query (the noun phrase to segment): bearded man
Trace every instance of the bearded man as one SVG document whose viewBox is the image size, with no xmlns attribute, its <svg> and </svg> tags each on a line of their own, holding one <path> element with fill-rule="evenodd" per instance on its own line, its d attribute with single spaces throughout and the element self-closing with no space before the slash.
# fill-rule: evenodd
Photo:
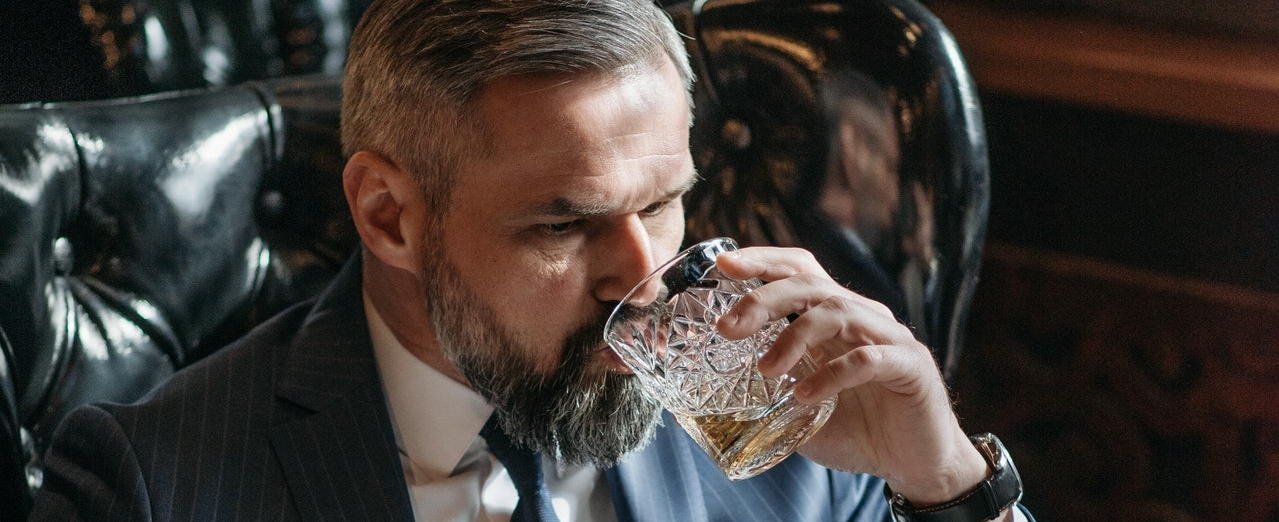
<svg viewBox="0 0 1279 522">
<path fill-rule="evenodd" d="M 345 194 L 363 246 L 318 301 L 288 310 L 241 340 L 180 373 L 139 404 L 83 407 L 65 421 L 47 457 L 46 479 L 32 515 L 37 520 L 677 520 L 889 520 L 885 486 L 904 520 L 1009 520 L 1023 516 L 1012 497 L 978 518 L 954 510 L 984 496 L 994 468 L 960 428 L 932 355 L 885 307 L 842 288 L 803 250 L 752 247 L 719 258 L 725 274 L 768 281 L 717 323 L 721 335 L 741 339 L 777 317 L 798 316 L 758 364 L 767 376 L 781 375 L 807 352 L 820 367 L 796 391 L 799 400 L 813 403 L 838 394 L 839 405 L 827 425 L 793 457 L 755 478 L 732 483 L 639 388 L 635 379 L 602 344 L 603 320 L 633 286 L 679 248 L 685 227 L 681 197 L 697 179 L 689 147 L 692 76 L 682 41 L 664 12 L 648 0 L 382 0 L 369 7 L 352 38 L 342 110 Z"/>
</svg>

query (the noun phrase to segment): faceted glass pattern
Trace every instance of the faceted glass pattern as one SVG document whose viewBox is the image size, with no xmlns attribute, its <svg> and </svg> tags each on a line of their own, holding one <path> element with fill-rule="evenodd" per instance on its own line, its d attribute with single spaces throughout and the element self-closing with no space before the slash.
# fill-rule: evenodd
<svg viewBox="0 0 1279 522">
<path fill-rule="evenodd" d="M 789 374 L 777 379 L 766 379 L 757 372 L 757 361 L 788 323 L 785 319 L 773 322 L 752 336 L 738 341 L 728 341 L 717 333 L 714 322 L 743 296 L 762 284 L 757 280 L 739 281 L 723 275 L 713 264 L 717 254 L 737 249 L 731 239 L 722 238 L 704 242 L 685 251 L 650 275 L 632 293 L 660 278 L 663 282 L 657 301 L 641 307 L 623 303 L 615 310 L 606 327 L 606 340 L 637 376 L 647 391 L 674 413 L 688 415 L 732 414 L 740 418 L 757 418 L 790 393 L 794 382 L 813 371 L 811 360 L 806 357 Z"/>
<path fill-rule="evenodd" d="M 714 264 L 719 254 L 737 249 L 732 239 L 718 238 L 697 244 L 662 266 L 633 289 L 612 314 L 605 328 L 606 341 L 638 378 L 647 393 L 658 399 L 730 480 L 750 478 L 781 462 L 820 429 L 835 408 L 835 397 L 810 406 L 793 398 L 793 383 L 815 371 L 811 360 L 806 353 L 788 375 L 768 380 L 757 372 L 757 361 L 789 323 L 785 319 L 770 323 L 749 338 L 732 342 L 717 334 L 715 321 L 746 295 L 763 284 L 757 280 L 738 281 L 722 274 Z M 651 303 L 639 306 L 628 304 L 650 294 L 657 296 Z"/>
</svg>

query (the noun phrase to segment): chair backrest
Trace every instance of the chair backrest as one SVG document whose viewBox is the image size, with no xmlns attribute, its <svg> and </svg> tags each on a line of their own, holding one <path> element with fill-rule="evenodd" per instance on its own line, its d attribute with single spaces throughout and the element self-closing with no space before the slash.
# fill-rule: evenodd
<svg viewBox="0 0 1279 522">
<path fill-rule="evenodd" d="M 20 519 L 40 478 L 41 456 L 56 423 L 75 406 L 98 401 L 133 401 L 181 367 L 216 349 L 282 308 L 315 295 L 357 244 L 340 188 L 341 157 L 337 133 L 340 82 L 334 77 L 304 77 L 114 100 L 1 106 L 0 114 L 0 348 L 0 506 L 15 506 Z M 891 306 L 935 351 L 948 376 L 956 365 L 984 237 L 988 192 L 984 130 L 973 86 L 949 32 L 915 0 L 716 0 L 665 5 L 685 35 L 698 77 L 693 152 L 703 180 L 688 197 L 688 242 L 723 234 L 747 244 L 799 245 L 811 249 L 838 280 Z"/>
<path fill-rule="evenodd" d="M 699 77 L 693 147 L 703 182 L 696 186 L 687 203 L 690 241 L 725 234 L 748 244 L 801 246 L 811 250 L 838 281 L 889 306 L 933 349 L 948 378 L 957 367 L 967 315 L 979 271 L 989 203 L 989 177 L 984 124 L 973 82 L 951 35 L 934 15 L 913 0 L 706 0 L 667 6 L 689 41 Z"/>
<path fill-rule="evenodd" d="M 74 407 L 95 401 L 134 401 L 179 368 L 209 353 L 284 307 L 314 295 L 333 276 L 357 243 L 339 183 L 343 161 L 336 141 L 340 82 L 335 78 L 296 78 L 215 90 L 174 92 L 129 99 L 0 107 L 0 253 L 0 329 L 7 339 L 2 370 L 5 439 L 0 449 L 18 450 L 22 481 L 36 487 L 40 480 L 40 457 L 56 424 Z M 18 498 L 5 506 L 25 506 L 28 499 Z"/>
<path fill-rule="evenodd" d="M 69 101 L 114 98 L 177 90 L 235 85 L 272 77 L 342 73 L 350 31 L 370 0 L 8 0 L 0 3 L 0 104 L 30 101 Z"/>
<path fill-rule="evenodd" d="M 12 369 L 9 364 L 12 359 L 12 348 L 0 327 L 0 505 L 8 506 L 9 514 L 0 509 L 0 520 L 17 519 L 29 509 L 28 482 L 25 475 L 26 469 L 25 456 L 32 453 L 24 449 L 21 436 L 22 430 L 18 417 L 16 393 L 13 388 Z"/>
</svg>

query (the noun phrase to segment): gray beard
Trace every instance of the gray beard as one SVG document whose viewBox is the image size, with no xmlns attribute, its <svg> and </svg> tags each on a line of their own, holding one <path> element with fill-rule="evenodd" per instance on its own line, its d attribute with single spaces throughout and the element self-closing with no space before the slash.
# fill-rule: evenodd
<svg viewBox="0 0 1279 522">
<path fill-rule="evenodd" d="M 651 441 L 661 414 L 659 405 L 643 392 L 636 376 L 618 374 L 599 364 L 591 365 L 593 352 L 602 344 L 605 315 L 576 330 L 563 342 L 557 368 L 549 374 L 536 373 L 538 349 L 522 344 L 498 319 L 494 310 L 482 304 L 460 280 L 455 269 L 440 259 L 424 269 L 428 312 L 442 350 L 472 386 L 493 408 L 500 426 L 516 445 L 532 449 L 570 465 L 589 464 L 607 467 Z"/>
</svg>

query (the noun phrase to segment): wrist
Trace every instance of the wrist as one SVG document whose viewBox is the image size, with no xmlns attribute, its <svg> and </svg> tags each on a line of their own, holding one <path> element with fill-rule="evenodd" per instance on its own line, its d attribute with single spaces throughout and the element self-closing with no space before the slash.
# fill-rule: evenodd
<svg viewBox="0 0 1279 522">
<path fill-rule="evenodd" d="M 1008 509 L 1020 499 L 1022 492 L 1021 480 L 1009 454 L 1000 441 L 990 433 L 971 437 L 972 442 L 992 473 L 967 492 L 939 504 L 915 503 L 899 493 L 894 493 L 889 484 L 885 483 L 884 494 L 889 503 L 895 522 L 977 522 L 995 520 L 1008 513 Z"/>
<path fill-rule="evenodd" d="M 885 477 L 886 484 L 894 493 L 903 497 L 915 506 L 929 506 L 943 504 L 972 490 L 993 474 L 994 471 L 966 435 L 961 432 L 958 437 L 956 445 L 949 458 L 943 458 L 941 463 L 920 478 L 910 479 L 906 477 Z"/>
</svg>

